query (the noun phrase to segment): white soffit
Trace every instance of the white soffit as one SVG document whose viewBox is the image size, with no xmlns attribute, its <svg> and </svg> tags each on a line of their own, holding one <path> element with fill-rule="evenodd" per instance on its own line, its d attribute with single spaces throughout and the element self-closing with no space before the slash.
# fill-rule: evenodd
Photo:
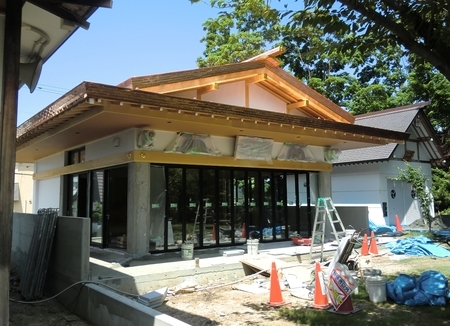
<svg viewBox="0 0 450 326">
<path fill-rule="evenodd" d="M 68 37 L 76 30 L 77 26 L 66 21 L 57 16 L 50 13 L 28 2 L 25 2 L 22 12 L 21 55 L 20 62 L 23 63 L 33 62 L 34 56 L 40 56 L 44 61 L 55 52 L 57 48 L 63 44 Z"/>
</svg>

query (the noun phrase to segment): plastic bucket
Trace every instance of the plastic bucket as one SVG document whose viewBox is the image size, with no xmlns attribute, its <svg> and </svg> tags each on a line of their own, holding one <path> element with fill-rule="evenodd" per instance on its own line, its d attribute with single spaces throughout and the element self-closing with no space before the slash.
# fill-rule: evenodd
<svg viewBox="0 0 450 326">
<path fill-rule="evenodd" d="M 193 243 L 183 243 L 181 246 L 181 258 L 184 260 L 189 260 L 193 259 L 194 245 Z"/>
<path fill-rule="evenodd" d="M 250 255 L 258 255 L 258 250 L 259 240 L 257 239 L 248 239 L 247 242 L 247 253 Z"/>
<path fill-rule="evenodd" d="M 366 279 L 367 277 L 374 276 L 381 276 L 381 270 L 377 269 L 364 269 L 363 272 L 363 278 Z"/>
<path fill-rule="evenodd" d="M 386 301 L 386 283 L 387 283 L 385 278 L 381 276 L 368 276 L 366 279 L 366 289 L 369 295 L 369 298 L 371 302 L 377 303 Z"/>
</svg>

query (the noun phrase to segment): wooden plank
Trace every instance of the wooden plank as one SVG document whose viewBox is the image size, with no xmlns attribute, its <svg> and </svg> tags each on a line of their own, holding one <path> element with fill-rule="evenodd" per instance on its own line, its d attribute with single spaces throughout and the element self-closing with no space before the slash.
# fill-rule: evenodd
<svg viewBox="0 0 450 326">
<path fill-rule="evenodd" d="M 6 6 L 4 28 L 4 47 L 3 60 L 2 64 L 4 68 L 2 77 L 3 81 L 3 102 L 0 109 L 0 170 L 2 174 L 0 181 L 0 291 L 0 325 L 9 325 L 9 292 L 10 268 L 12 237 L 12 225 L 14 182 L 16 131 L 18 97 L 20 48 L 22 12 L 22 1 L 12 0 L 6 0 Z"/>
<path fill-rule="evenodd" d="M 291 265 L 284 261 L 271 257 L 257 257 L 259 258 L 241 260 L 241 262 L 244 266 L 246 273 L 250 274 L 252 270 L 255 273 L 263 271 L 260 275 L 269 276 L 271 275 L 272 262 L 275 262 L 276 268 L 278 269 L 287 267 Z"/>
</svg>

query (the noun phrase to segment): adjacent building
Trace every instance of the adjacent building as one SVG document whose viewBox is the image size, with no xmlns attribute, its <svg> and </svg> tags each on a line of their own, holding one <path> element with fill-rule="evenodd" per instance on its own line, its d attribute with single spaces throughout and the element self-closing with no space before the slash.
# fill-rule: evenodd
<svg viewBox="0 0 450 326">
<path fill-rule="evenodd" d="M 405 161 L 410 163 L 412 167 L 419 168 L 428 180 L 426 187 L 431 191 L 432 177 L 431 172 L 433 167 L 442 167 L 446 165 L 440 142 L 434 131 L 434 129 L 424 111 L 430 103 L 424 102 L 416 104 L 355 116 L 355 124 L 363 126 L 389 129 L 410 134 L 409 140 L 402 144 L 396 144 L 392 143 L 375 147 L 344 150 L 334 164 L 332 175 L 332 197 L 336 204 L 346 206 L 362 206 L 368 208 L 367 215 L 368 219 L 376 225 L 395 225 L 397 215 L 402 225 L 408 225 L 421 217 L 420 206 L 415 190 L 411 184 L 391 179 L 399 174 L 399 169 L 405 169 Z M 434 216 L 434 208 L 430 209 Z"/>
</svg>

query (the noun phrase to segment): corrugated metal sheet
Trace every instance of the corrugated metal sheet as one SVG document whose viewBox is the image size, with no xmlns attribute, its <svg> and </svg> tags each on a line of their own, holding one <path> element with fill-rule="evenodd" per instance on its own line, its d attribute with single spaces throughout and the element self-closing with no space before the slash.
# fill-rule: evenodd
<svg viewBox="0 0 450 326">
<path fill-rule="evenodd" d="M 20 286 L 21 294 L 26 301 L 36 300 L 42 297 L 52 246 L 55 233 L 58 215 L 58 209 L 47 208 L 38 210 L 38 220 L 35 226 L 28 254 L 28 260 L 24 275 L 21 281 Z"/>
</svg>

